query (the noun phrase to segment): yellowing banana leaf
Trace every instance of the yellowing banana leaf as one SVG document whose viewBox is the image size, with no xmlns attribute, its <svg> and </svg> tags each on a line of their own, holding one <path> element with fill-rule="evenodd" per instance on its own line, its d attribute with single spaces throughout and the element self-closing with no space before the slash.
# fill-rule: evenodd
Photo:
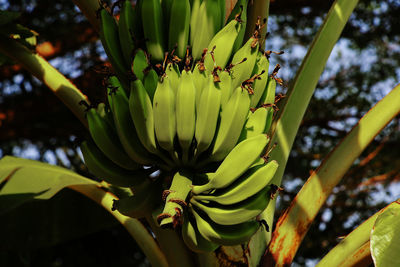
<svg viewBox="0 0 400 267">
<path fill-rule="evenodd" d="M 394 204 L 379 215 L 372 230 L 370 239 L 371 243 L 371 253 L 375 266 L 379 267 L 394 266 L 400 266 L 400 259 L 399 255 L 400 249 L 400 202 L 394 202 Z"/>
<path fill-rule="evenodd" d="M 281 216 L 277 223 L 269 248 L 269 253 L 266 258 L 274 261 L 278 264 L 289 259 L 293 259 L 298 248 L 318 212 L 334 188 L 341 180 L 343 176 L 348 170 L 354 162 L 382 129 L 396 116 L 400 113 L 400 83 L 394 89 L 367 112 L 346 136 L 325 158 L 317 170 L 312 173 L 289 207 Z"/>
<path fill-rule="evenodd" d="M 72 185 L 91 184 L 95 184 L 96 182 L 63 168 L 31 160 L 7 156 L 0 160 L 0 181 L 1 185 L 0 194 L 0 214 L 16 207 L 28 201 L 36 199 L 48 199 L 52 197 L 62 189 Z"/>
</svg>

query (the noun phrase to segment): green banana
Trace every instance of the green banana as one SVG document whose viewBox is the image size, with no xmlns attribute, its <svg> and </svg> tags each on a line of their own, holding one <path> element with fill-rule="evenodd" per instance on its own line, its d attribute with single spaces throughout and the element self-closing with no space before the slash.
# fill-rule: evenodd
<svg viewBox="0 0 400 267">
<path fill-rule="evenodd" d="M 220 246 L 205 239 L 200 233 L 197 228 L 196 222 L 194 218 L 190 218 L 186 212 L 184 218 L 184 219 L 182 227 L 182 236 L 183 240 L 189 249 L 197 253 L 207 253 L 212 252 Z"/>
<path fill-rule="evenodd" d="M 192 55 L 194 60 L 200 59 L 203 49 L 207 47 L 208 43 L 211 39 L 210 35 L 211 35 L 210 31 L 212 32 L 213 25 L 209 24 L 208 26 L 206 23 L 207 19 L 206 0 L 202 0 L 197 11 L 196 20 L 192 22 L 190 43 L 192 50 Z M 200 43 L 201 36 L 203 36 L 204 42 L 202 39 Z M 209 38 L 209 40 L 206 39 Z"/>
<path fill-rule="evenodd" d="M 224 109 L 232 93 L 232 83 L 231 76 L 228 71 L 221 71 L 219 75 L 220 81 L 218 84 L 219 87 L 221 91 L 221 110 L 225 110 Z"/>
<path fill-rule="evenodd" d="M 278 167 L 277 161 L 272 161 L 266 164 L 263 163 L 252 167 L 230 185 L 224 188 L 215 190 L 212 194 L 202 195 L 196 195 L 192 198 L 197 201 L 212 201 L 224 205 L 232 205 L 238 203 L 247 199 L 253 196 L 259 192 L 263 189 L 269 184 L 273 177 Z"/>
<path fill-rule="evenodd" d="M 141 185 L 140 190 L 135 190 L 135 193 L 131 196 L 119 199 L 120 200 L 114 200 L 112 210 L 118 210 L 122 214 L 134 218 L 143 218 L 152 214 L 153 209 L 160 203 L 159 197 L 161 192 L 161 187 L 156 183 L 152 183 L 149 179 L 142 182 L 146 185 Z"/>
<path fill-rule="evenodd" d="M 233 64 L 237 64 L 232 68 L 232 73 L 233 77 L 232 80 L 232 84 L 233 88 L 240 86 L 244 81 L 250 77 L 254 68 L 257 58 L 259 45 L 257 37 L 251 37 L 234 55 L 232 61 Z M 247 59 L 244 61 L 242 60 Z"/>
<path fill-rule="evenodd" d="M 222 5 L 224 5 L 221 0 L 206 0 L 207 12 L 210 15 L 214 18 L 214 34 L 212 35 L 210 41 L 212 38 L 224 25 L 222 22 L 225 12 L 222 11 Z"/>
<path fill-rule="evenodd" d="M 199 64 L 196 64 L 193 70 L 193 80 L 196 90 L 196 114 L 199 114 L 200 101 L 202 92 L 204 88 L 208 85 L 209 75 L 206 70 L 202 70 L 201 66 L 203 65 Z"/>
<path fill-rule="evenodd" d="M 246 120 L 248 113 L 250 105 L 250 100 L 248 92 L 240 87 L 235 89 L 235 90 L 224 108 L 221 113 L 221 119 L 219 127 L 216 136 L 215 142 L 209 159 L 213 161 L 219 161 L 223 159 L 230 152 L 237 142 L 241 132 L 241 130 Z"/>
<path fill-rule="evenodd" d="M 114 125 L 114 121 L 112 112 L 113 108 L 113 103 L 111 95 L 118 89 L 122 87 L 118 81 L 118 86 L 112 86 L 110 82 L 110 80 L 114 79 L 119 80 L 115 77 L 117 76 L 112 76 L 108 79 L 107 84 L 108 82 L 106 91 L 107 93 L 107 104 L 103 103 L 99 103 L 99 105 L 104 105 L 104 109 L 102 108 L 104 112 L 103 113 L 105 114 L 104 118 L 107 122 L 110 125 Z M 99 106 L 98 105 L 97 110 L 99 110 Z"/>
<path fill-rule="evenodd" d="M 236 15 L 241 14 L 242 26 L 236 39 L 233 48 L 232 53 L 234 53 L 239 50 L 242 46 L 246 30 L 247 16 L 247 0 L 238 0 L 234 8 L 229 16 L 227 21 L 228 23 L 236 18 Z"/>
<path fill-rule="evenodd" d="M 136 2 L 134 6 L 134 17 L 135 21 L 134 32 L 133 32 L 135 39 L 139 42 L 143 41 L 144 39 L 144 34 L 143 30 L 142 21 L 141 7 L 143 0 L 136 0 Z"/>
<path fill-rule="evenodd" d="M 112 112 L 109 105 L 107 105 L 104 103 L 99 103 L 96 109 L 96 110 L 101 118 L 105 119 L 104 120 L 107 124 L 112 126 L 114 123 L 113 119 Z"/>
<path fill-rule="evenodd" d="M 242 223 L 253 220 L 265 209 L 268 204 L 271 196 L 267 193 L 270 191 L 270 187 L 264 187 L 263 189 L 254 195 L 240 202 L 230 205 L 222 205 L 217 203 L 211 202 L 207 203 L 202 201 L 198 201 L 194 199 L 191 199 L 190 203 L 199 209 L 206 213 L 209 218 L 216 223 L 222 225 L 233 225 Z"/>
<path fill-rule="evenodd" d="M 197 143 L 197 147 L 195 152 L 197 156 L 202 152 L 206 150 L 211 144 L 215 134 L 218 119 L 220 110 L 220 106 L 221 92 L 219 88 L 215 84 L 211 75 L 208 79 L 208 85 L 203 89 L 200 100 L 199 105 L 196 121 L 196 125 L 195 136 Z"/>
<path fill-rule="evenodd" d="M 118 32 L 122 53 L 125 60 L 126 65 L 130 66 L 132 62 L 133 52 L 135 48 L 134 37 L 137 38 L 133 35 L 137 32 L 136 28 L 138 27 L 137 21 L 138 23 L 137 18 L 131 3 L 130 0 L 123 1 L 118 22 Z"/>
<path fill-rule="evenodd" d="M 111 94 L 112 102 L 113 102 L 112 109 L 115 127 L 120 140 L 123 147 L 128 156 L 133 160 L 138 163 L 144 165 L 152 165 L 154 162 L 154 160 L 150 153 L 147 151 L 140 141 L 138 136 L 137 131 L 131 117 L 130 112 L 129 105 L 129 101 L 122 88 L 118 88 L 115 92 Z"/>
<path fill-rule="evenodd" d="M 126 78 L 127 74 L 127 67 L 121 50 L 119 37 L 118 34 L 118 27 L 116 22 L 113 16 L 103 7 L 100 11 L 100 18 L 101 22 L 100 37 L 105 51 L 111 63 L 114 68 L 117 75 L 121 78 Z"/>
<path fill-rule="evenodd" d="M 130 90 L 130 88 L 126 88 L 124 87 L 116 76 L 110 76 L 107 81 L 107 98 L 109 102 L 110 108 L 112 111 L 112 106 L 110 102 L 112 102 L 111 97 L 111 96 L 115 89 L 120 88 L 124 89 L 120 92 L 126 96 L 129 94 Z"/>
<path fill-rule="evenodd" d="M 97 110 L 92 108 L 87 111 L 86 115 L 88 122 L 89 131 L 93 139 L 96 144 L 105 155 L 112 161 L 116 164 L 125 169 L 132 170 L 140 168 L 139 164 L 131 160 L 124 150 L 122 145 L 119 140 L 114 128 L 106 118 L 106 113 L 103 107 L 103 110 Z"/>
<path fill-rule="evenodd" d="M 203 185 L 194 185 L 192 189 L 192 193 L 196 195 L 213 189 L 217 189 L 226 187 L 230 185 L 248 169 L 263 153 L 269 141 L 269 137 L 265 134 L 261 134 L 245 140 L 235 146 L 222 162 L 214 174 L 212 175 L 207 183 Z"/>
<path fill-rule="evenodd" d="M 180 77 L 181 73 L 180 73 L 178 65 L 174 63 L 170 62 L 171 63 L 168 63 L 166 68 L 165 71 L 165 75 L 169 78 L 172 90 L 176 96 L 177 89 L 179 85 L 180 81 Z"/>
<path fill-rule="evenodd" d="M 150 69 L 146 74 L 145 72 L 144 80 L 143 84 L 151 100 L 152 103 L 154 96 L 157 86 L 159 78 L 157 73 L 154 69 Z"/>
<path fill-rule="evenodd" d="M 261 224 L 257 221 L 248 221 L 240 224 L 230 225 L 231 226 L 221 225 L 217 224 L 211 221 L 203 215 L 202 216 L 192 208 L 191 210 L 196 220 L 197 226 L 200 233 L 205 239 L 211 242 L 222 245 L 230 246 L 242 244 L 250 240 L 250 239 L 259 228 Z"/>
<path fill-rule="evenodd" d="M 129 105 L 130 113 L 136 129 L 138 137 L 145 148 L 151 153 L 156 154 L 157 150 L 155 139 L 154 128 L 154 121 L 153 110 L 150 98 L 148 94 L 141 81 L 138 79 L 131 83 L 131 90 L 129 98 Z"/>
<path fill-rule="evenodd" d="M 221 27 L 221 14 L 220 9 L 218 5 L 218 0 L 203 0 L 200 6 L 198 11 L 196 24 L 196 29 L 194 29 L 195 34 L 194 39 L 192 44 L 191 42 L 192 50 L 192 55 L 195 60 L 199 60 L 203 51 L 208 45 L 215 34 Z"/>
<path fill-rule="evenodd" d="M 271 114 L 273 114 L 273 112 L 272 108 L 258 108 L 258 109 L 253 112 L 254 111 L 249 111 L 249 114 L 246 122 L 243 128 L 239 138 L 239 142 L 259 134 L 266 133 L 269 129 L 272 120 Z"/>
<path fill-rule="evenodd" d="M 169 23 L 169 27 L 168 46 L 168 50 L 172 51 L 177 44 L 177 47 L 175 52 L 178 57 L 183 58 L 185 57 L 187 47 L 188 43 L 189 32 L 190 12 L 190 4 L 189 0 L 175 0 L 172 4 L 171 9 L 171 13 Z"/>
<path fill-rule="evenodd" d="M 191 7 L 190 27 L 190 31 L 189 36 L 190 34 L 189 42 L 192 47 L 194 42 L 194 38 L 196 35 L 196 30 L 198 29 L 197 24 L 196 26 L 199 10 L 200 6 L 202 2 L 202 0 L 192 0 Z"/>
<path fill-rule="evenodd" d="M 176 126 L 175 103 L 175 95 L 171 86 L 170 81 L 168 76 L 164 76 L 158 83 L 154 96 L 153 103 L 154 125 L 156 137 L 157 141 L 161 148 L 165 149 L 166 151 L 171 152 L 174 150 L 174 140 L 176 132 Z"/>
<path fill-rule="evenodd" d="M 145 0 L 141 2 L 141 16 L 144 34 L 146 38 L 146 44 L 147 50 L 151 56 L 151 60 L 154 62 L 162 62 L 164 58 L 164 51 L 165 43 L 164 39 L 163 14 L 161 7 L 160 0 Z"/>
<path fill-rule="evenodd" d="M 274 105 L 275 99 L 276 83 L 277 83 L 275 79 L 269 75 L 268 79 L 267 84 L 257 106 L 260 106 L 267 109 L 268 113 L 267 116 L 265 120 L 265 124 L 264 133 L 268 133 L 271 127 L 274 113 L 274 109 L 272 105 Z M 257 108 L 256 113 L 258 110 Z"/>
<path fill-rule="evenodd" d="M 249 171 L 253 170 L 253 167 L 260 167 L 265 165 L 266 163 L 266 159 L 265 155 L 261 157 L 260 157 L 252 164 L 248 170 Z"/>
<path fill-rule="evenodd" d="M 144 78 L 144 72 L 146 68 L 148 68 L 149 65 L 146 54 L 145 53 L 142 49 L 138 49 L 136 52 L 136 53 L 132 62 L 131 69 L 132 73 L 139 79 L 143 82 Z"/>
<path fill-rule="evenodd" d="M 89 171 L 97 177 L 103 179 L 107 182 L 111 184 L 123 187 L 134 187 L 139 185 L 155 170 L 147 169 L 140 169 L 132 171 L 127 170 L 120 167 L 108 159 L 96 145 L 91 141 L 84 141 L 80 147 L 87 167 Z"/>
<path fill-rule="evenodd" d="M 185 164 L 188 160 L 189 156 L 189 150 L 192 143 L 195 131 L 196 119 L 196 108 L 195 104 L 196 98 L 196 89 L 193 82 L 193 74 L 189 71 L 184 70 L 180 79 L 181 80 L 177 91 L 176 102 L 176 124 L 177 130 L 176 130 L 179 142 L 182 149 L 182 159 Z"/>
<path fill-rule="evenodd" d="M 269 133 L 269 132 L 271 128 L 272 122 L 273 120 L 274 110 L 271 106 L 270 108 L 267 108 L 268 112 L 268 114 L 265 125 L 264 133 Z"/>
<path fill-rule="evenodd" d="M 165 25 L 169 26 L 170 24 L 171 14 L 172 6 L 175 1 L 173 0 L 161 0 L 161 5 L 163 16 L 163 21 L 164 25 Z M 165 36 L 166 40 L 168 37 L 168 32 L 166 32 L 164 36 Z"/>
<path fill-rule="evenodd" d="M 226 9 L 225 2 L 227 0 L 218 0 L 218 4 L 220 9 L 220 15 L 221 19 L 220 24 L 220 28 L 222 28 L 225 24 L 225 14 L 226 12 L 225 7 Z"/>
<path fill-rule="evenodd" d="M 224 27 L 213 37 L 208 46 L 208 53 L 205 58 L 204 64 L 207 69 L 212 70 L 214 66 L 218 66 L 224 69 L 228 62 L 231 57 L 234 44 L 237 37 L 241 29 L 242 25 L 241 21 L 239 16 L 237 18 L 231 21 Z"/>
<path fill-rule="evenodd" d="M 190 192 L 193 178 L 193 173 L 186 171 L 181 170 L 174 175 L 170 188 L 165 192 L 169 192 L 165 200 L 165 205 L 163 211 L 157 218 L 160 226 L 165 228 L 173 226 L 174 228 L 178 225 L 181 225 L 182 219 L 182 215 L 186 206 L 186 200 Z"/>
<path fill-rule="evenodd" d="M 272 76 L 268 77 L 268 81 L 265 89 L 262 96 L 261 97 L 259 102 L 258 105 L 259 106 L 266 104 L 274 104 L 275 100 L 276 85 L 276 81 Z"/>
<path fill-rule="evenodd" d="M 265 55 L 260 53 L 258 54 L 261 54 L 259 59 L 256 64 L 253 71 L 253 75 L 261 74 L 259 77 L 259 79 L 255 79 L 254 83 L 252 87 L 254 92 L 250 97 L 251 98 L 251 102 L 250 106 L 251 108 L 255 108 L 259 102 L 263 94 L 268 81 L 268 75 L 269 61 Z"/>
</svg>

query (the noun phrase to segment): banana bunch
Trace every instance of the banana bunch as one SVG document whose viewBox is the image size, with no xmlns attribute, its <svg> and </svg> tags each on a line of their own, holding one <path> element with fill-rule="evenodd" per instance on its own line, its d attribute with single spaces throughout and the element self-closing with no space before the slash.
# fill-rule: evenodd
<svg viewBox="0 0 400 267">
<path fill-rule="evenodd" d="M 134 7 L 129 0 L 121 1 L 119 20 L 115 18 L 105 4 L 99 11 L 101 26 L 100 38 L 116 74 L 107 78 L 107 101 L 95 107 L 88 106 L 87 114 L 90 136 L 80 147 L 89 171 L 100 179 L 117 186 L 131 188 L 132 194 L 115 201 L 112 209 L 135 218 L 147 217 L 155 210 L 163 210 L 156 219 L 160 227 L 179 229 L 187 246 L 195 252 L 214 251 L 219 245 L 235 245 L 247 242 L 263 223 L 256 218 L 267 206 L 272 194 L 271 181 L 278 167 L 275 161 L 267 162 L 267 150 L 270 145 L 268 135 L 273 120 L 276 84 L 275 71 L 268 76 L 269 54 L 260 47 L 260 30 L 262 26 L 258 21 L 254 33 L 248 40 L 244 40 L 247 0 L 239 0 L 231 14 L 225 14 L 225 0 L 137 0 Z"/>
<path fill-rule="evenodd" d="M 126 83 L 130 75 L 127 71 L 132 63 L 134 55 L 138 49 L 146 50 L 152 63 L 161 63 L 164 59 L 164 53 L 174 51 L 175 55 L 181 59 L 185 57 L 187 46 L 191 44 L 193 57 L 198 60 L 203 50 L 209 43 L 212 38 L 225 24 L 225 0 L 197 0 L 193 1 L 187 0 L 137 0 L 134 6 L 130 0 L 125 0 L 117 2 L 120 8 L 119 20 L 112 15 L 114 7 L 110 8 L 104 1 L 100 0 L 101 6 L 98 12 L 101 26 L 100 37 L 104 48 L 118 78 Z M 143 72 L 138 75 L 143 77 Z"/>
<path fill-rule="evenodd" d="M 193 185 L 188 206 L 194 222 L 193 226 L 195 235 L 188 230 L 190 226 L 184 226 L 182 232 L 186 244 L 191 248 L 200 235 L 203 240 L 196 250 L 208 251 L 205 248 L 212 245 L 237 245 L 248 241 L 251 237 L 259 228 L 261 224 L 256 218 L 267 206 L 271 197 L 271 189 L 270 183 L 277 169 L 278 165 L 276 161 L 265 163 L 263 159 L 260 160 L 260 155 L 264 155 L 264 150 L 270 139 L 265 134 L 259 134 L 240 143 L 231 151 L 219 166 L 215 172 L 204 174 L 207 178 L 205 183 L 198 185 Z M 207 241 L 208 246 L 204 246 L 205 240 Z M 191 223 L 190 219 L 187 223 Z M 185 240 L 193 240 L 189 242 Z"/>
</svg>

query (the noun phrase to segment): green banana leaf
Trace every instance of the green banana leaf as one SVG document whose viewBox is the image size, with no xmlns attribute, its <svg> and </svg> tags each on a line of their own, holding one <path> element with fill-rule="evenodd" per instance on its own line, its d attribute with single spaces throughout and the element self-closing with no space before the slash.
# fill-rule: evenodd
<svg viewBox="0 0 400 267">
<path fill-rule="evenodd" d="M 400 249 L 400 202 L 394 202 L 394 204 L 379 215 L 372 230 L 370 239 L 371 243 L 371 253 L 375 266 L 379 267 L 392 266 L 400 266 L 400 259 L 399 255 Z"/>
<path fill-rule="evenodd" d="M 336 0 L 332 5 L 325 19 L 313 41 L 298 71 L 294 80 L 289 88 L 287 100 L 279 118 L 273 135 L 271 139 L 271 144 L 278 142 L 277 146 L 271 153 L 271 159 L 277 160 L 280 164 L 278 171 L 274 179 L 279 186 L 288 157 L 302 119 L 311 99 L 324 68 L 334 46 L 339 38 L 342 31 L 359 0 Z"/>
<path fill-rule="evenodd" d="M 38 249 L 57 245 L 118 225 L 117 220 L 100 206 L 86 197 L 72 190 L 64 189 L 51 199 L 44 201 L 32 201 L 21 205 L 17 208 L 0 215 L 0 234 L 2 242 L 0 242 L 0 251 L 32 251 Z"/>
<path fill-rule="evenodd" d="M 0 160 L 0 214 L 17 207 L 26 202 L 34 200 L 42 200 L 49 199 L 61 190 L 66 187 L 74 185 L 91 184 L 95 184 L 96 182 L 63 168 L 31 160 L 13 157 L 11 156 L 6 156 Z"/>
<path fill-rule="evenodd" d="M 101 230 L 117 224 L 116 220 L 101 207 L 91 200 L 75 192 L 63 189 L 71 185 L 84 184 L 94 184 L 95 182 L 63 168 L 31 160 L 7 156 L 0 160 L 0 235 L 2 239 L 0 249 L 10 250 L 27 249 L 34 249 L 46 246 L 51 246 Z M 48 201 L 40 201 L 48 198 L 53 198 Z M 56 193 L 62 190 L 60 194 Z"/>
<path fill-rule="evenodd" d="M 151 234 L 146 229 L 140 221 L 123 215 L 117 212 L 112 212 L 110 208 L 115 195 L 100 188 L 102 184 L 79 175 L 69 170 L 59 167 L 31 160 L 7 156 L 0 160 L 0 214 L 13 209 L 17 207 L 35 200 L 46 200 L 51 198 L 63 189 L 69 187 L 74 190 L 85 195 L 105 208 L 123 225 L 137 242 L 139 246 L 146 255 L 151 263 L 156 266 L 167 266 L 166 260 L 164 255 L 160 250 L 156 242 Z M 38 214 L 34 214 L 39 218 Z"/>
<path fill-rule="evenodd" d="M 339 144 L 325 158 L 317 170 L 312 173 L 287 210 L 281 216 L 274 231 L 272 240 L 269 246 L 269 253 L 267 257 L 272 258 L 279 263 L 285 260 L 293 259 L 301 241 L 307 232 L 318 212 L 334 188 L 341 180 L 353 163 L 376 136 L 392 119 L 400 113 L 400 83 L 363 116 L 360 120 Z"/>
<path fill-rule="evenodd" d="M 371 238 L 371 232 L 379 215 L 390 209 L 394 206 L 398 206 L 400 199 L 397 200 L 388 205 L 384 208 L 380 210 L 370 217 L 351 232 L 323 257 L 316 267 L 331 267 L 338 266 L 352 258 L 352 256 L 356 254 L 358 249 L 369 242 Z"/>
<path fill-rule="evenodd" d="M 37 36 L 38 34 L 34 31 L 14 22 L 15 20 L 19 18 L 21 14 L 18 12 L 0 10 L 0 34 L 6 36 L 6 37 L 11 36 L 17 41 L 29 49 L 33 49 L 37 44 Z M 0 66 L 5 65 L 10 65 L 15 63 L 11 59 L 4 54 L 0 53 Z"/>
<path fill-rule="evenodd" d="M 281 109 L 278 120 L 274 126 L 274 132 L 272 136 L 270 144 L 278 143 L 272 151 L 270 155 L 271 160 L 276 160 L 280 164 L 272 183 L 280 185 L 289 154 L 304 114 L 314 92 L 319 79 L 325 67 L 326 63 L 333 48 L 339 38 L 344 27 L 359 0 L 336 0 L 332 5 L 310 47 L 297 73 L 288 90 L 285 106 Z M 261 256 L 260 251 L 263 252 L 267 245 L 271 239 L 271 232 L 258 232 L 252 239 L 249 244 L 250 254 L 250 263 L 252 267 L 258 263 Z M 276 199 L 269 203 L 267 209 L 262 213 L 261 218 L 266 220 L 269 225 L 273 225 Z"/>
<path fill-rule="evenodd" d="M 21 14 L 18 12 L 0 10 L 0 34 L 1 34 L 7 37 L 12 36 L 13 39 L 18 41 L 25 46 L 30 49 L 32 49 L 36 46 L 37 42 L 36 38 L 38 34 L 34 31 L 19 24 L 15 23 L 15 20 L 19 18 Z"/>
</svg>

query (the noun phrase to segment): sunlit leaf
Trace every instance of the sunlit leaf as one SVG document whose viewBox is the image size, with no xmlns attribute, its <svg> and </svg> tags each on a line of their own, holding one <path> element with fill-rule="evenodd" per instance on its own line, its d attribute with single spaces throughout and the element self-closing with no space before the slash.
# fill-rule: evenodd
<svg viewBox="0 0 400 267">
<path fill-rule="evenodd" d="M 0 160 L 0 181 L 2 184 L 0 191 L 0 214 L 18 206 L 25 202 L 35 199 L 48 199 L 52 197 L 62 189 L 68 186 L 82 184 L 94 183 L 94 181 L 79 175 L 69 170 L 59 167 L 31 160 L 18 158 L 9 156 L 7 156 Z"/>
<path fill-rule="evenodd" d="M 379 267 L 394 266 L 400 266 L 400 259 L 399 255 L 400 249 L 400 203 L 396 202 L 394 203 L 398 205 L 393 205 L 380 214 L 377 219 L 371 233 L 371 254 L 373 258 L 375 265 Z"/>
<path fill-rule="evenodd" d="M 30 49 L 33 49 L 37 44 L 37 39 L 38 33 L 30 29 L 19 24 L 11 23 L 3 25 L 0 25 L 0 34 L 4 35 L 6 38 L 10 38 L 16 40 L 25 46 Z"/>
</svg>

